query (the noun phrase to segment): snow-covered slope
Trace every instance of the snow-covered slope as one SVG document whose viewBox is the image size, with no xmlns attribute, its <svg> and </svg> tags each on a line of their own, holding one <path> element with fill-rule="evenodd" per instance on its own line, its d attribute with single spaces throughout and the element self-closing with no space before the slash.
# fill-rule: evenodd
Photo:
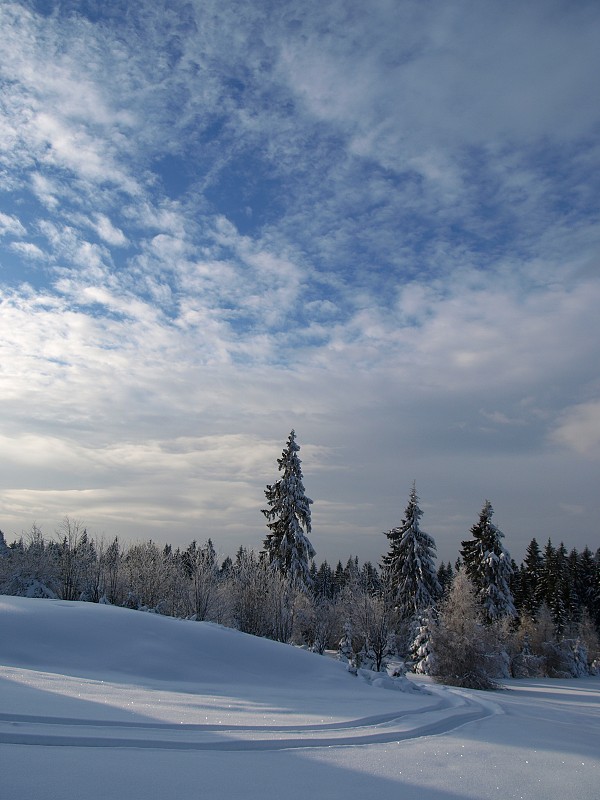
<svg viewBox="0 0 600 800">
<path fill-rule="evenodd" d="M 340 663 L 323 659 L 307 652 L 209 623 L 190 622 L 106 605 L 0 596 L 0 658 L 3 664 L 31 669 L 87 676 L 112 673 L 169 682 L 214 683 L 238 682 L 242 679 L 272 684 L 274 677 L 292 682 L 320 680 L 343 676 L 352 681 Z"/>
</svg>

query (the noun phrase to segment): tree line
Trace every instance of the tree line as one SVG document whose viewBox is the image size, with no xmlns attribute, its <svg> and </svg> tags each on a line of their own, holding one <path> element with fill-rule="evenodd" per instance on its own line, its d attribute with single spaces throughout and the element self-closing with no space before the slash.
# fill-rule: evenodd
<svg viewBox="0 0 600 800">
<path fill-rule="evenodd" d="M 305 646 L 319 653 L 335 649 L 350 669 L 403 670 L 402 665 L 446 683 L 491 689 L 502 676 L 575 676 L 597 671 L 600 666 L 600 551 L 567 549 L 548 540 L 543 548 L 532 538 L 522 564 L 516 564 L 503 544 L 503 534 L 493 522 L 493 507 L 487 499 L 454 564 L 435 564 L 435 540 L 421 528 L 422 509 L 413 483 L 401 524 L 386 532 L 387 549 L 378 565 L 351 557 L 333 567 L 325 561 L 318 564 L 310 541 L 312 500 L 306 496 L 297 441 L 293 430 L 277 464 L 282 477 L 265 488 L 267 533 L 260 551 L 240 547 L 235 556 L 219 560 L 212 541 L 193 542 L 186 548 L 161 547 L 151 540 L 123 546 L 117 537 L 109 543 L 90 536 L 82 523 L 66 518 L 53 538 L 46 539 L 37 525 L 9 546 L 0 531 L 0 592 L 7 594 L 107 603 L 183 618 L 214 621 L 256 635 Z"/>
</svg>

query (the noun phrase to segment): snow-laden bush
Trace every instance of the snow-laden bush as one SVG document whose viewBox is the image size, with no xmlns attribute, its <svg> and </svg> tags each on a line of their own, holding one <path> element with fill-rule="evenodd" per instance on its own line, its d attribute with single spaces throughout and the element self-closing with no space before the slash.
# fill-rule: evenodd
<svg viewBox="0 0 600 800">
<path fill-rule="evenodd" d="M 483 624 L 481 617 L 481 610 L 475 594 L 475 590 L 462 567 L 457 574 L 452 587 L 441 608 L 438 623 L 432 631 L 431 640 L 431 648 L 433 656 L 431 674 L 436 682 L 475 689 L 495 689 L 500 687 L 494 679 L 499 673 L 499 658 L 500 648 L 492 628 Z"/>
<path fill-rule="evenodd" d="M 544 677 L 546 668 L 546 661 L 544 655 L 536 655 L 531 651 L 529 635 L 526 633 L 523 638 L 521 649 L 518 653 L 514 655 L 511 663 L 512 675 L 515 678 Z"/>
<path fill-rule="evenodd" d="M 545 662 L 546 675 L 551 678 L 574 678 L 589 675 L 587 660 L 587 650 L 579 640 L 564 639 L 560 642 L 552 641 L 544 643 L 543 647 Z"/>
</svg>

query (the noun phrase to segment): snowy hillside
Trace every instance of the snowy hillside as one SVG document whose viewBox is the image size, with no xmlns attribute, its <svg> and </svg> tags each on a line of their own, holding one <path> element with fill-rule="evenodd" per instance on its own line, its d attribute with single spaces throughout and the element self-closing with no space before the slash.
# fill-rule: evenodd
<svg viewBox="0 0 600 800">
<path fill-rule="evenodd" d="M 338 677 L 343 668 L 338 662 L 328 662 L 325 669 L 321 659 L 305 652 L 209 623 L 197 623 L 113 606 L 55 600 L 49 601 L 3 596 L 0 601 L 0 634 L 2 642 L 2 658 L 5 664 L 76 675 L 85 675 L 114 672 L 144 679 L 200 683 L 230 683 L 246 676 L 255 681 L 271 681 L 270 671 L 283 676 L 289 674 L 294 681 L 315 679 L 324 675 Z"/>
<path fill-rule="evenodd" d="M 600 737 L 597 721 L 600 704 L 600 680 L 511 682 L 510 691 L 484 694 L 433 686 L 425 681 L 398 682 L 382 679 L 383 687 L 350 675 L 339 662 L 206 623 L 187 622 L 109 606 L 0 596 L 0 753 L 2 797 L 20 800 L 135 798 L 239 797 L 254 799 L 285 797 L 353 798 L 399 796 L 406 800 L 456 800 L 460 798 L 527 798 L 596 800 L 600 776 Z"/>
</svg>

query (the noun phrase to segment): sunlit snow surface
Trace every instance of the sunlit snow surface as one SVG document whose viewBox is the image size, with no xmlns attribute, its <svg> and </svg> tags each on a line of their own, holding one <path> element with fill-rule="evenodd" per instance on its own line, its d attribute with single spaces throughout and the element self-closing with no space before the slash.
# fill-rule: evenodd
<svg viewBox="0 0 600 800">
<path fill-rule="evenodd" d="M 79 603 L 0 597 L 0 797 L 15 800 L 149 798 L 345 798 L 397 797 L 406 800 L 456 800 L 460 798 L 520 798 L 598 800 L 600 780 L 600 679 L 508 682 L 508 692 L 480 693 L 434 686 L 425 681 L 383 681 L 384 688 L 350 675 L 341 664 L 303 651 L 205 623 L 185 622 L 117 608 Z"/>
</svg>

